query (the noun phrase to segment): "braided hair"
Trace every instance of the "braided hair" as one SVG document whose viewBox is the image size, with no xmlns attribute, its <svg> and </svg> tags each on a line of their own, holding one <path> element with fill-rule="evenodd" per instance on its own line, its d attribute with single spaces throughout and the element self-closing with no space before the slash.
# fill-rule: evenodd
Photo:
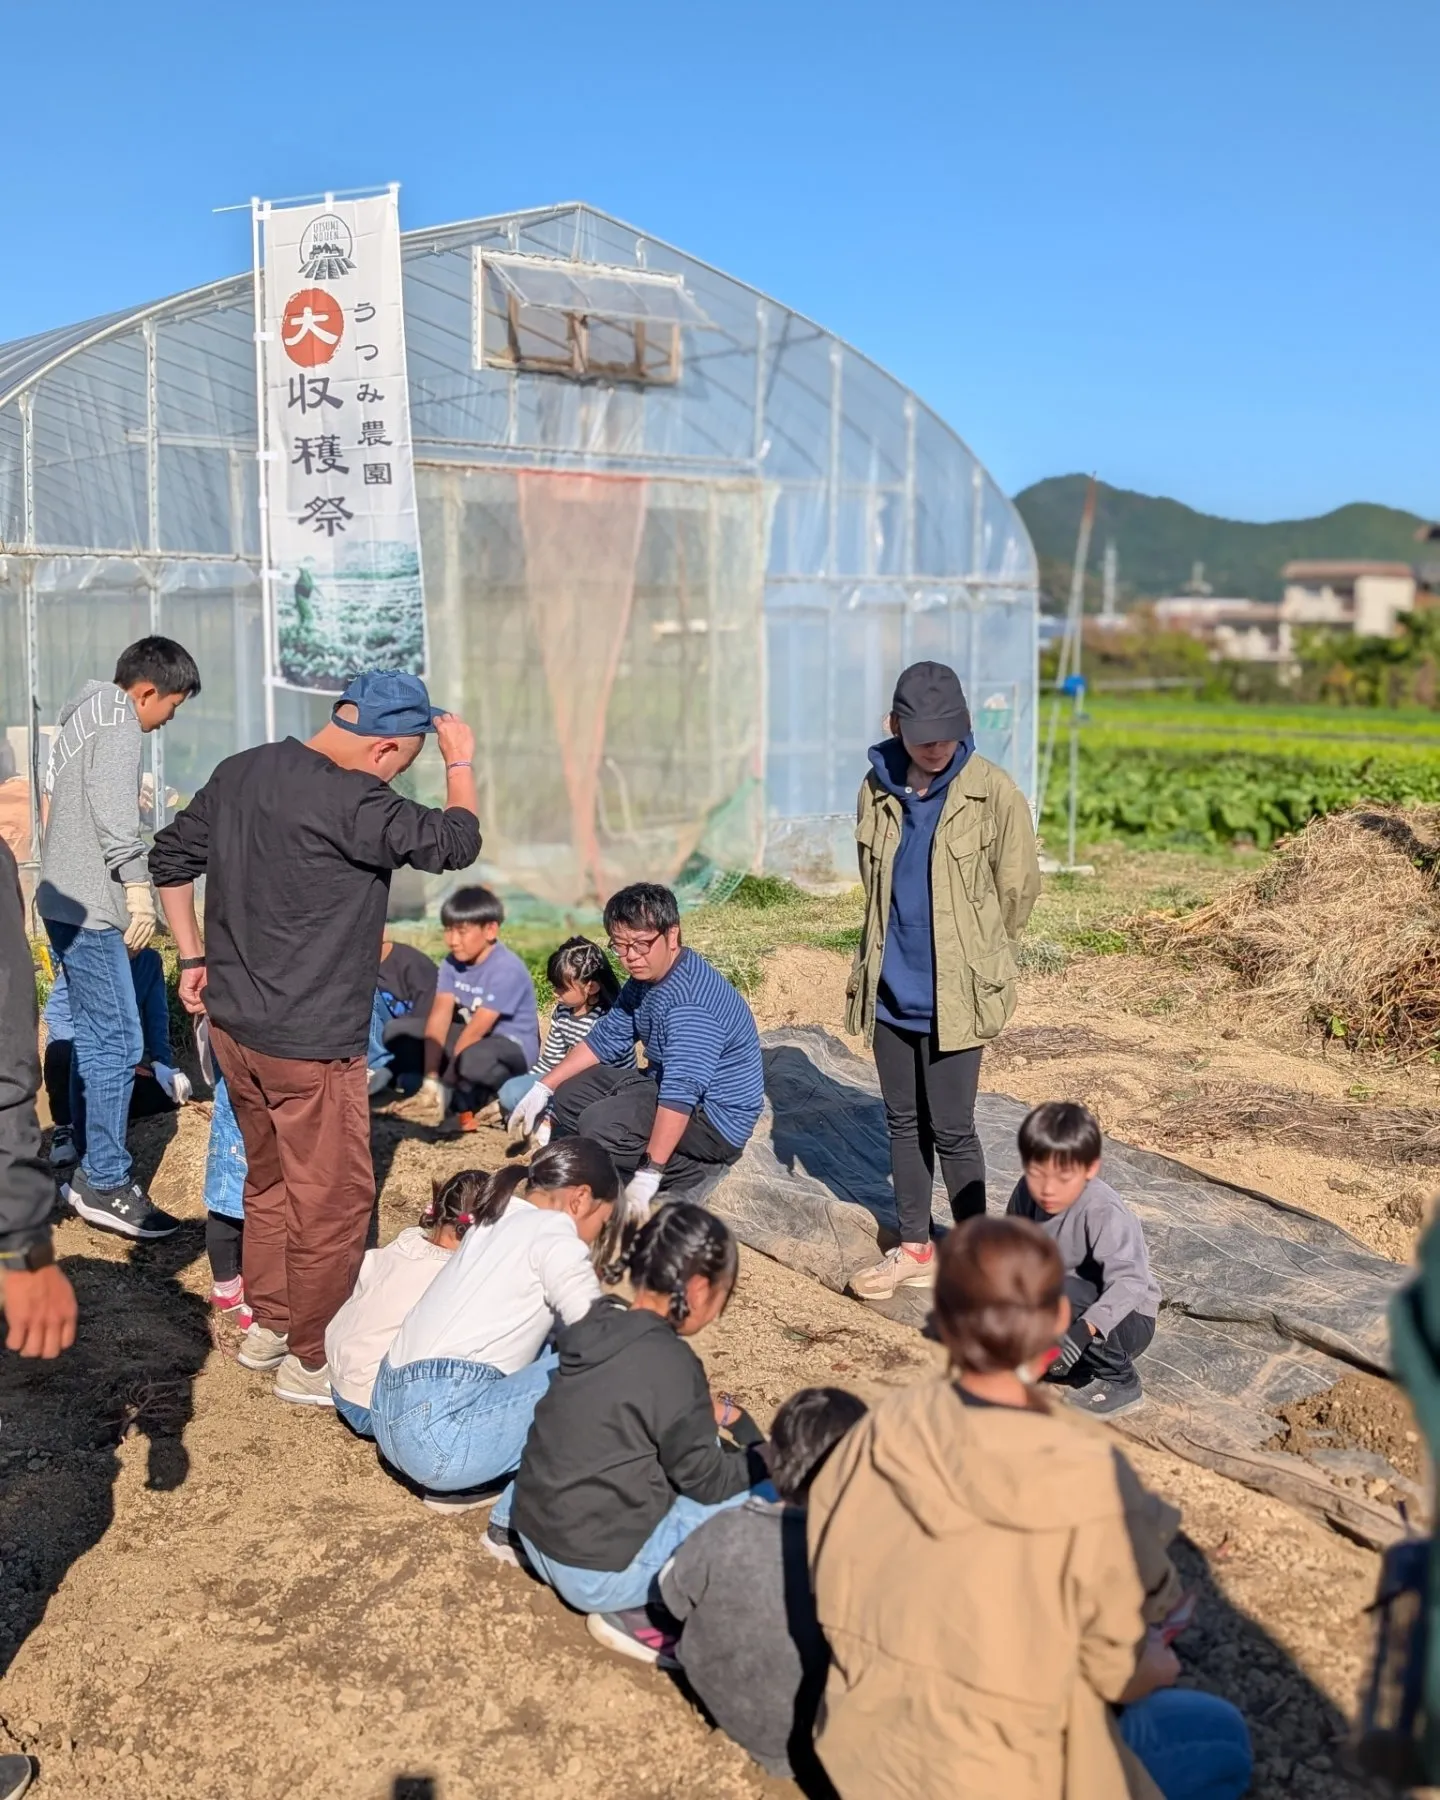
<svg viewBox="0 0 1440 1800">
<path fill-rule="evenodd" d="M 690 1311 L 686 1290 L 688 1282 L 697 1275 L 712 1285 L 732 1286 L 738 1269 L 738 1253 L 734 1237 L 718 1216 L 693 1203 L 678 1201 L 665 1204 L 641 1229 L 629 1254 L 628 1267 L 633 1287 L 669 1297 L 667 1317 L 676 1329 L 683 1324 Z"/>
<path fill-rule="evenodd" d="M 613 967 L 602 948 L 584 936 L 575 936 L 562 943 L 551 955 L 547 963 L 547 977 L 551 987 L 557 994 L 572 982 L 582 987 L 588 982 L 595 981 L 597 990 L 593 1005 L 596 1013 L 606 1013 L 619 995 L 619 985 Z"/>
</svg>

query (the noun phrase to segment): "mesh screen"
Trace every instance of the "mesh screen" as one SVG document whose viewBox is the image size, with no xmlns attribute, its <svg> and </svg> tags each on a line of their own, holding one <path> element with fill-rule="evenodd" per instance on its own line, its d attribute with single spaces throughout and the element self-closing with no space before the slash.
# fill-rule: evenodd
<svg viewBox="0 0 1440 1800">
<path fill-rule="evenodd" d="M 500 886 L 564 909 L 590 907 L 630 880 L 696 881 L 709 866 L 748 869 L 762 852 L 764 494 L 760 485 L 421 465 L 417 474 L 427 546 L 444 545 L 441 557 L 427 556 L 433 693 L 475 724 L 486 874 Z"/>
</svg>

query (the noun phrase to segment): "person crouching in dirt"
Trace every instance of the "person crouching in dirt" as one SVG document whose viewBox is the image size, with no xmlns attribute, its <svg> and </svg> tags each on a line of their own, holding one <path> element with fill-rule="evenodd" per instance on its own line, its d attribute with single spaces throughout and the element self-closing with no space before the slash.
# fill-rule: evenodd
<svg viewBox="0 0 1440 1800">
<path fill-rule="evenodd" d="M 1069 1403 L 1096 1416 L 1114 1418 L 1141 1405 L 1144 1391 L 1133 1360 L 1148 1348 L 1154 1336 L 1162 1295 L 1152 1271 L 1141 1222 L 1100 1174 L 1103 1142 L 1098 1119 L 1082 1104 L 1055 1101 L 1032 1108 L 1019 1127 L 1018 1146 L 1024 1173 L 1009 1199 L 1006 1214 L 1035 1222 L 1058 1247 L 1065 1270 L 1065 1291 L 1073 1315 L 1045 1380 L 1064 1387 Z"/>
<path fill-rule="evenodd" d="M 866 1300 L 888 1299 L 898 1287 L 932 1285 L 931 1194 L 937 1152 L 955 1222 L 985 1211 L 985 1161 L 973 1118 L 984 1045 L 1001 1031 L 1014 1011 L 1016 967 L 1011 949 L 1039 894 L 1039 867 L 1028 803 L 1007 774 L 975 752 L 969 709 L 957 675 L 944 664 L 923 661 L 904 670 L 895 688 L 888 738 L 870 749 L 871 770 L 860 787 L 856 835 L 866 914 L 849 986 L 846 1029 L 872 1045 L 886 1113 L 901 1241 L 877 1263 L 850 1278 L 853 1293 Z"/>
<path fill-rule="evenodd" d="M 682 942 L 678 902 L 669 888 L 642 882 L 616 892 L 607 903 L 603 915 L 611 949 L 629 975 L 618 997 L 585 1038 L 521 1099 L 510 1120 L 513 1133 L 531 1132 L 552 1103 L 556 1135 L 591 1137 L 603 1146 L 627 1182 L 626 1212 L 644 1218 L 661 1189 L 675 1193 L 695 1190 L 739 1160 L 759 1118 L 764 1100 L 763 1068 L 755 1020 L 742 996 L 715 968 Z M 632 1065 L 637 1042 L 644 1047 L 648 1066 L 642 1071 Z"/>
</svg>

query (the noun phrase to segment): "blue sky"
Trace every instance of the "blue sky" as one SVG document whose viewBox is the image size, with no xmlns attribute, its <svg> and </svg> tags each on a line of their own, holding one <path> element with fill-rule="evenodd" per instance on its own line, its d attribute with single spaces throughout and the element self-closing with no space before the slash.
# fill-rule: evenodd
<svg viewBox="0 0 1440 1800">
<path fill-rule="evenodd" d="M 519 6 L 366 0 L 254 0 L 246 7 L 16 0 L 5 16 L 7 87 L 0 115 L 0 341 L 165 294 L 245 266 L 249 218 L 211 213 L 225 203 L 400 179 L 407 227 L 579 197 L 672 241 L 817 318 L 912 385 L 963 434 L 1008 489 L 1072 469 L 1245 519 L 1299 516 L 1362 498 L 1440 514 L 1440 361 L 1435 348 L 1440 262 L 1435 196 L 1440 9 L 1430 0 L 1385 0 L 1363 9 L 1335 0 L 923 0 L 792 0 Z"/>
</svg>

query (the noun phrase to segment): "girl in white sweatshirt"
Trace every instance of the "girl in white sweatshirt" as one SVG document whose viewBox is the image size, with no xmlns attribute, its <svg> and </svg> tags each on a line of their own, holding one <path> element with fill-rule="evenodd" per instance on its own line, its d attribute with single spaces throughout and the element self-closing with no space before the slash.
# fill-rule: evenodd
<svg viewBox="0 0 1440 1800">
<path fill-rule="evenodd" d="M 387 1460 L 422 1487 L 440 1497 L 440 1509 L 477 1503 L 460 1497 L 468 1489 L 494 1486 L 516 1470 L 533 1414 L 557 1361 L 546 1345 L 557 1323 L 571 1324 L 583 1316 L 602 1292 L 596 1264 L 606 1260 L 620 1181 L 606 1151 L 591 1139 L 571 1138 L 548 1146 L 528 1167 L 513 1165 L 489 1177 L 463 1244 L 406 1317 L 376 1375 L 370 1407 L 374 1435 Z"/>
<path fill-rule="evenodd" d="M 432 1184 L 432 1198 L 417 1226 L 404 1229 L 389 1245 L 366 1252 L 354 1290 L 326 1329 L 325 1345 L 335 1411 L 360 1435 L 373 1437 L 370 1404 L 375 1375 L 404 1319 L 459 1246 L 491 1179 L 485 1171 L 469 1170 Z"/>
</svg>

